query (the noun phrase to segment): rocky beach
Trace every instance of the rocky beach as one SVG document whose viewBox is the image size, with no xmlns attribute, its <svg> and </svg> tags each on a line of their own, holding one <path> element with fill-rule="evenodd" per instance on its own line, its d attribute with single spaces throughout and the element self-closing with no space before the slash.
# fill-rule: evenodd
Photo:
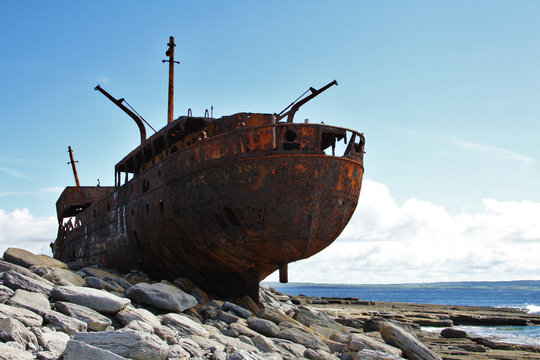
<svg viewBox="0 0 540 360">
<path fill-rule="evenodd" d="M 540 359 L 540 347 L 505 343 L 471 335 L 455 327 L 461 325 L 494 326 L 513 326 L 540 325 L 540 316 L 527 314 L 518 309 L 410 304 L 364 301 L 354 298 L 322 298 L 303 296 L 290 296 L 264 286 L 260 288 L 260 299 L 213 299 L 188 279 L 179 278 L 171 282 L 152 279 L 137 270 L 122 275 L 111 269 L 101 269 L 91 264 L 75 263 L 67 264 L 43 255 L 35 255 L 21 249 L 11 248 L 6 250 L 0 263 L 0 359 L 80 360 L 91 359 L 159 359 L 163 360 L 184 359 L 344 359 Z"/>
</svg>

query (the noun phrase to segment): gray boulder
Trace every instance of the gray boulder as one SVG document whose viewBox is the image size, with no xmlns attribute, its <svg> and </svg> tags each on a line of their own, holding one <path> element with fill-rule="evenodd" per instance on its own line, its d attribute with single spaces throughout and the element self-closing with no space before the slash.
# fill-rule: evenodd
<svg viewBox="0 0 540 360">
<path fill-rule="evenodd" d="M 441 360 L 441 357 L 427 347 L 418 340 L 415 337 L 398 326 L 388 322 L 381 323 L 380 333 L 385 342 L 402 350 L 406 358 L 413 360 Z"/>
<path fill-rule="evenodd" d="M 45 351 L 47 353 L 46 356 L 40 356 L 53 359 L 57 359 L 64 351 L 69 340 L 70 340 L 70 336 L 63 332 L 49 331 L 44 331 L 39 328 L 32 328 L 32 330 L 36 336 L 39 344 Z"/>
<path fill-rule="evenodd" d="M 48 325 L 50 327 L 56 330 L 61 331 L 69 335 L 73 335 L 79 332 L 83 332 L 87 331 L 87 324 L 82 321 L 52 310 L 44 314 L 44 320 Z"/>
<path fill-rule="evenodd" d="M 107 313 L 113 313 L 118 311 L 131 302 L 130 300 L 114 295 L 102 290 L 84 287 L 74 286 L 63 287 L 56 286 L 51 292 L 51 296 L 57 299 L 66 301 L 85 306 L 100 312 Z"/>
<path fill-rule="evenodd" d="M 169 353 L 167 357 L 167 360 L 187 360 L 192 359 L 191 354 L 179 344 L 174 344 L 169 347 Z"/>
<path fill-rule="evenodd" d="M 76 304 L 60 301 L 55 302 L 55 307 L 57 311 L 63 314 L 79 320 L 85 322 L 87 325 L 88 330 L 97 331 L 104 331 L 108 327 L 112 325 L 112 321 L 107 317 L 102 315 L 98 312 L 88 307 Z"/>
<path fill-rule="evenodd" d="M 13 290 L 1 284 L 0 285 L 0 303 L 2 303 L 6 300 L 12 296 L 13 296 L 14 292 Z"/>
<path fill-rule="evenodd" d="M 160 326 L 161 322 L 159 318 L 149 311 L 143 308 L 136 308 L 131 305 L 127 305 L 122 309 L 115 314 L 115 318 L 123 325 L 126 325 L 135 320 L 145 322 L 155 327 Z"/>
<path fill-rule="evenodd" d="M 175 286 L 163 283 L 150 284 L 148 283 L 138 283 L 125 291 L 125 295 L 132 300 L 141 303 L 153 306 L 160 309 L 178 312 L 182 312 L 196 305 L 197 301 L 194 297 L 184 292 Z"/>
<path fill-rule="evenodd" d="M 55 267 L 59 268 L 68 269 L 67 265 L 61 261 L 57 260 L 45 255 L 35 255 L 29 251 L 17 248 L 8 248 L 4 253 L 3 257 L 6 261 L 28 268 L 32 266 L 40 266 Z"/>
<path fill-rule="evenodd" d="M 313 360 L 338 360 L 340 359 L 324 350 L 315 350 L 309 348 L 305 350 L 304 355 L 305 358 Z"/>
<path fill-rule="evenodd" d="M 237 315 L 246 319 L 252 316 L 251 312 L 248 310 L 240 306 L 230 302 L 226 301 L 222 306 L 222 310 L 228 311 L 232 311 Z"/>
<path fill-rule="evenodd" d="M 305 347 L 314 349 L 319 350 L 329 351 L 328 346 L 317 336 L 311 333 L 306 332 L 297 328 L 285 328 L 279 331 L 277 336 L 282 339 L 286 339 L 305 346 Z"/>
<path fill-rule="evenodd" d="M 133 330 L 121 330 L 119 331 L 108 331 L 93 333 L 79 333 L 74 336 L 73 340 L 79 341 L 106 350 L 110 351 L 118 355 L 136 360 L 165 360 L 168 353 L 168 345 L 157 336 L 155 335 Z"/>
<path fill-rule="evenodd" d="M 103 280 L 97 277 L 92 276 L 86 278 L 86 282 L 88 286 L 93 288 L 107 290 L 105 291 L 123 292 L 124 288 L 117 283 L 113 281 L 114 282 L 109 282 L 105 280 Z"/>
<path fill-rule="evenodd" d="M 29 330 L 19 321 L 15 319 L 11 318 L 0 318 L 0 339 L 5 342 L 14 341 L 22 345 L 23 349 L 29 347 L 37 348 L 38 344 L 36 336 Z"/>
<path fill-rule="evenodd" d="M 379 351 L 398 356 L 402 356 L 402 351 L 395 347 L 389 345 L 369 336 L 362 334 L 350 334 L 348 346 L 351 351 L 357 352 L 365 349 Z"/>
<path fill-rule="evenodd" d="M 21 289 L 17 289 L 14 294 L 10 299 L 5 302 L 9 305 L 25 308 L 41 315 L 51 310 L 49 300 L 41 293 L 31 292 Z"/>
<path fill-rule="evenodd" d="M 118 355 L 110 351 L 96 347 L 86 343 L 74 340 L 70 340 L 67 344 L 66 348 L 63 355 L 63 360 L 97 360 L 95 359 L 104 360 L 127 360 L 127 358 Z"/>
<path fill-rule="evenodd" d="M 174 313 L 169 313 L 161 316 L 161 320 L 163 324 L 168 326 L 172 328 L 176 331 L 182 336 L 197 335 L 205 337 L 209 337 L 209 332 L 202 325 L 197 323 L 186 316 Z"/>
<path fill-rule="evenodd" d="M 29 269 L 35 274 L 40 276 L 56 285 L 66 285 L 71 284 L 77 286 L 85 286 L 85 280 L 79 275 L 72 271 L 61 268 L 53 267 L 37 266 L 33 266 Z"/>
<path fill-rule="evenodd" d="M 35 359 L 34 355 L 30 352 L 8 345 L 10 344 L 0 342 L 0 360 L 31 360 Z"/>
<path fill-rule="evenodd" d="M 280 330 L 278 326 L 273 322 L 269 320 L 253 317 L 251 317 L 247 320 L 249 328 L 250 328 L 259 333 L 269 337 L 277 337 Z"/>
<path fill-rule="evenodd" d="M 329 337 L 335 333 L 341 334 L 350 332 L 348 328 L 331 319 L 326 313 L 314 311 L 303 307 L 298 307 L 294 313 L 293 318 L 302 324 L 310 328 L 327 337 Z"/>
<path fill-rule="evenodd" d="M 37 326 L 41 326 L 43 322 L 43 318 L 39 315 L 32 311 L 26 309 L 8 305 L 4 304 L 0 304 L 0 317 L 8 317 L 13 318 L 19 321 L 24 325 L 28 327 Z"/>
<path fill-rule="evenodd" d="M 28 276 L 20 274 L 14 271 L 9 271 L 4 273 L 2 277 L 4 285 L 14 290 L 18 289 L 22 289 L 33 292 L 38 292 L 43 294 L 48 297 L 50 293 L 54 286 L 52 283 L 42 278 L 38 280 Z"/>
</svg>

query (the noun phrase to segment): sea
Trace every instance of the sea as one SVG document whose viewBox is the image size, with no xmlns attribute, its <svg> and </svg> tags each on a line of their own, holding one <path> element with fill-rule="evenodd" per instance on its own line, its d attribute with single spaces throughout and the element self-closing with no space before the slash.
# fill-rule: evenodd
<svg viewBox="0 0 540 360">
<path fill-rule="evenodd" d="M 262 283 L 281 292 L 291 295 L 302 295 L 321 297 L 351 297 L 367 301 L 381 301 L 426 304 L 498 307 L 520 308 L 531 314 L 540 314 L 540 281 L 498 281 L 496 282 L 448 282 L 417 284 L 374 285 L 349 285 L 327 284 L 291 283 L 286 284 L 274 283 Z M 495 341 L 540 346 L 540 326 L 504 326 L 490 327 L 468 326 L 458 326 L 457 328 L 465 331 L 471 335 L 481 336 Z M 425 328 L 426 331 L 440 331 L 440 329 L 432 328 Z"/>
</svg>

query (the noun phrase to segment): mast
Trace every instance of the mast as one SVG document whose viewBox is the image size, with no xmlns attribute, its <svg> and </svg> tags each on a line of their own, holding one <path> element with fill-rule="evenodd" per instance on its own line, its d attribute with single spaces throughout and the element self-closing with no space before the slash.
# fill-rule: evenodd
<svg viewBox="0 0 540 360">
<path fill-rule="evenodd" d="M 170 39 L 168 44 L 169 48 L 166 52 L 166 56 L 168 56 L 170 60 L 162 60 L 162 63 L 169 62 L 169 73 L 168 94 L 168 115 L 167 119 L 168 123 L 173 122 L 174 98 L 174 63 L 179 64 L 179 61 L 174 61 L 174 47 L 176 46 L 174 43 L 174 37 L 170 35 Z"/>
<path fill-rule="evenodd" d="M 77 188 L 78 187 L 80 187 L 80 184 L 76 168 L 75 163 L 78 161 L 74 161 L 72 150 L 71 146 L 68 146 L 68 150 L 70 158 L 70 162 L 67 164 L 71 164 Z"/>
</svg>

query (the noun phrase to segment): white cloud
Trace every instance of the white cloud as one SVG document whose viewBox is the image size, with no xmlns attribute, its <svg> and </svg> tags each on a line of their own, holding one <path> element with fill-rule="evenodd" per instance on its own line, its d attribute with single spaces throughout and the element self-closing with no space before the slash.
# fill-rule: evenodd
<svg viewBox="0 0 540 360">
<path fill-rule="evenodd" d="M 528 201 L 517 202 L 483 199 L 484 210 L 473 214 L 463 213 L 454 216 L 449 214 L 444 207 L 414 198 L 408 200 L 400 206 L 393 200 L 387 187 L 369 180 L 365 180 L 357 209 L 349 224 L 337 240 L 329 248 L 310 258 L 289 265 L 289 280 L 295 282 L 362 283 L 399 283 L 445 281 L 490 280 L 540 279 L 540 264 L 537 260 L 540 248 L 540 204 Z M 277 281 L 277 274 L 273 274 L 266 280 Z"/>
<path fill-rule="evenodd" d="M 22 248 L 37 254 L 42 253 L 50 255 L 51 251 L 48 245 L 55 240 L 58 225 L 56 217 L 36 217 L 32 215 L 28 209 L 16 210 L 10 212 L 0 209 L 0 248 L 1 254 L 9 247 L 15 247 Z"/>
</svg>

